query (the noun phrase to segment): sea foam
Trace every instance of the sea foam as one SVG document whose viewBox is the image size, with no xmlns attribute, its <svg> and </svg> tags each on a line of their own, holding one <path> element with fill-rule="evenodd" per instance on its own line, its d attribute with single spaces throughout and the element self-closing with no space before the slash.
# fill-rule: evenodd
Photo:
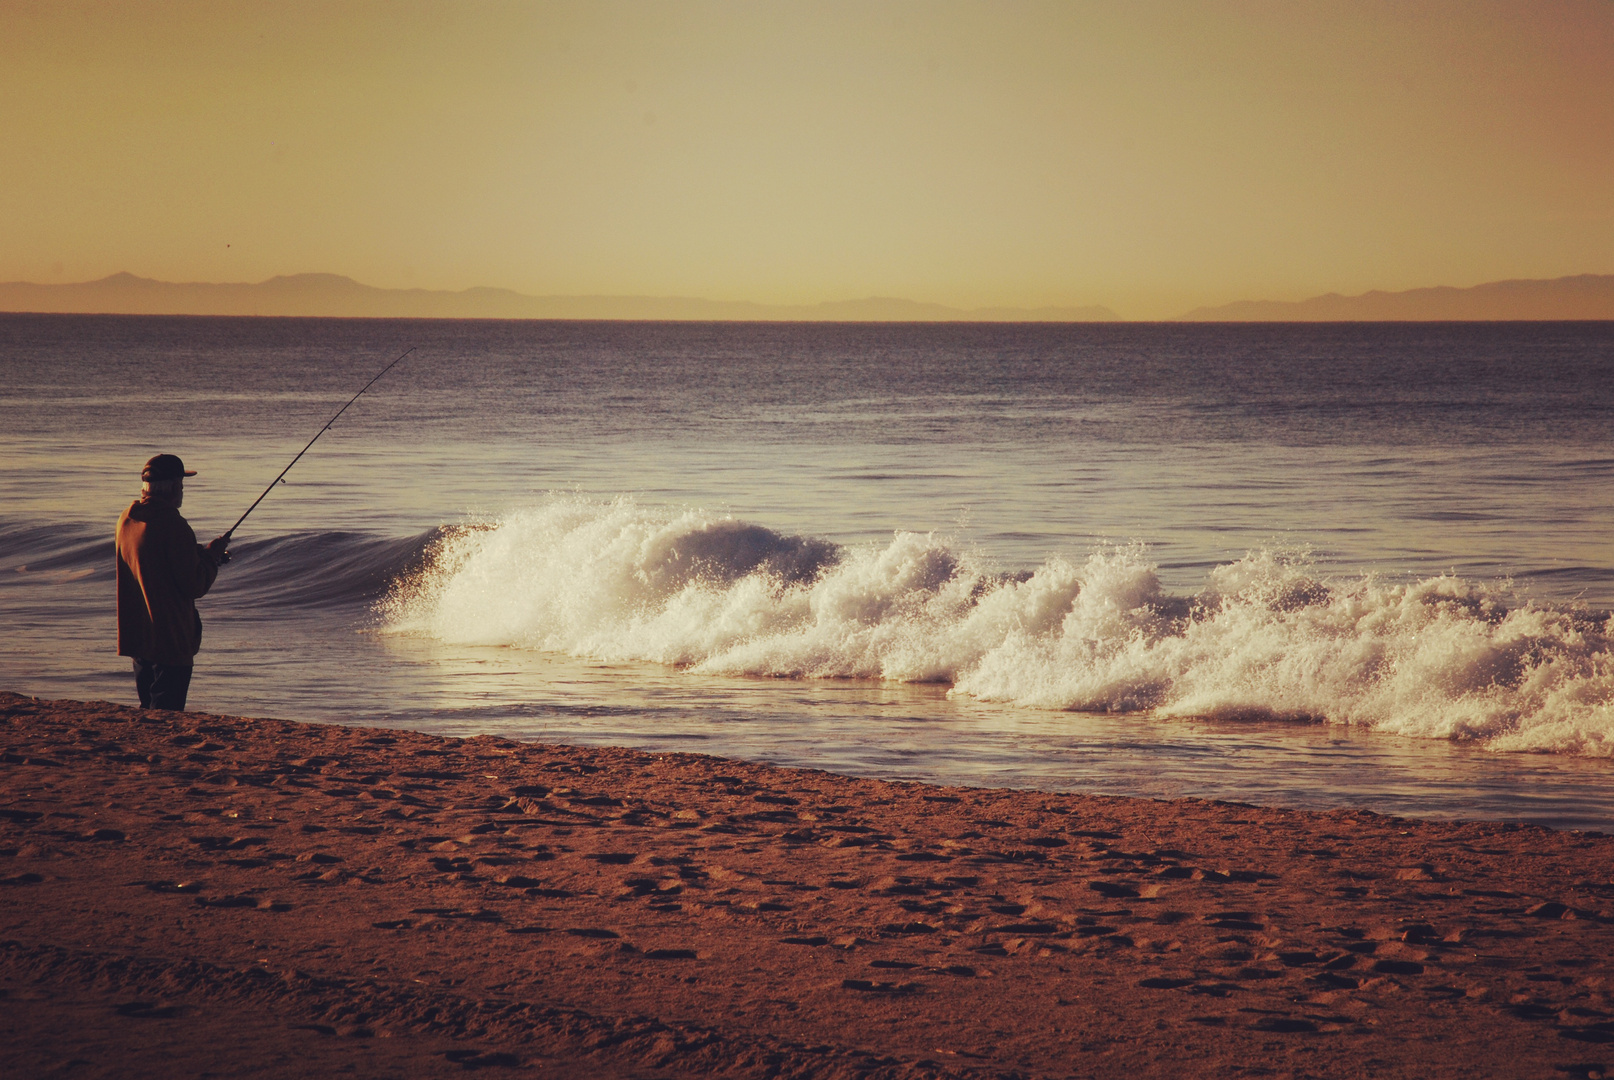
<svg viewBox="0 0 1614 1080">
<path fill-rule="evenodd" d="M 456 643 L 513 646 L 605 659 L 658 661 L 699 673 L 806 678 L 872 678 L 949 683 L 954 694 L 1047 709 L 1353 724 L 1408 736 L 1475 741 L 1489 749 L 1614 756 L 1614 616 L 1523 601 L 1506 588 L 1445 575 L 1412 582 L 1324 577 L 1306 558 L 1260 551 L 1214 569 L 1196 596 L 1168 595 L 1142 547 L 1103 548 L 1078 561 L 1052 557 L 1028 574 L 1002 574 L 936 535 L 898 532 L 886 544 L 841 547 L 703 511 L 665 512 L 616 501 L 557 496 L 543 505 L 445 533 L 420 573 L 398 586 L 384 606 L 388 628 Z"/>
</svg>

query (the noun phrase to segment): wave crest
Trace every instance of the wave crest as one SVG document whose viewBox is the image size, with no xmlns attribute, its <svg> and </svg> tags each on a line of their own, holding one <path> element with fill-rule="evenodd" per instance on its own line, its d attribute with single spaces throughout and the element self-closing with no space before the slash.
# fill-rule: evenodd
<svg viewBox="0 0 1614 1080">
<path fill-rule="evenodd" d="M 1408 583 L 1320 577 L 1306 557 L 1261 551 L 1214 569 L 1197 596 L 1168 595 L 1141 546 L 1096 551 L 1079 563 L 1053 557 L 1029 574 L 1002 575 L 932 534 L 897 532 L 888 544 L 845 548 L 700 511 L 656 512 L 631 502 L 560 497 L 538 507 L 444 534 L 423 572 L 395 590 L 385 608 L 389 628 L 457 643 L 518 646 L 610 660 L 648 660 L 713 674 L 795 677 L 849 677 L 950 683 L 954 694 L 1041 708 L 1089 711 L 1151 711 L 1158 715 L 1327 721 L 1420 737 L 1475 740 L 1492 749 L 1614 756 L 1614 617 L 1518 601 L 1507 589 L 1444 576 Z"/>
</svg>

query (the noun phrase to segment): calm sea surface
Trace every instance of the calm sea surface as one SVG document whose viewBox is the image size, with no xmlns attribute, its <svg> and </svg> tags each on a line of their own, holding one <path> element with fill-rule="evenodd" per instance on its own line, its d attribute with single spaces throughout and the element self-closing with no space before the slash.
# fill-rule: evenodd
<svg viewBox="0 0 1614 1080">
<path fill-rule="evenodd" d="M 1376 325 L 863 325 L 566 323 L 0 315 L 0 686 L 42 696 L 133 699 L 132 678 L 114 651 L 110 526 L 137 491 L 140 462 L 165 450 L 201 472 L 187 484 L 184 512 L 204 540 L 226 529 L 347 396 L 407 347 L 416 350 L 352 408 L 236 533 L 235 558 L 201 606 L 207 629 L 191 700 L 194 709 L 706 752 L 896 778 L 1488 817 L 1614 828 L 1614 324 Z"/>
</svg>

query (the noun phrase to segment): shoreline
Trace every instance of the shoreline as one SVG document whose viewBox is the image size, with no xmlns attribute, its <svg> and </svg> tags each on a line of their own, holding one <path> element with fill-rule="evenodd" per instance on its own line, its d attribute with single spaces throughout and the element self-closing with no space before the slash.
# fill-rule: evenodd
<svg viewBox="0 0 1614 1080">
<path fill-rule="evenodd" d="M 253 1076 L 447 1076 L 482 1067 L 513 1076 L 855 1076 L 892 1077 L 1490 1075 L 1593 1076 L 1614 1073 L 1614 837 L 1509 824 L 1389 818 L 1362 810 L 1311 812 L 1188 799 L 1168 801 L 877 781 L 696 755 L 441 737 L 411 731 L 142 711 L 99 702 L 46 702 L 0 693 L 0 1068 L 18 1075 L 163 1076 L 210 1070 Z"/>
</svg>

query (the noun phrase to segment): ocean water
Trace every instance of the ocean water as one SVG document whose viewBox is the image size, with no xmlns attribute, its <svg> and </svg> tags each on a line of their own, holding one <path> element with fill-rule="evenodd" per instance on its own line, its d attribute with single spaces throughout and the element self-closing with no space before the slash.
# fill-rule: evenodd
<svg viewBox="0 0 1614 1080">
<path fill-rule="evenodd" d="M 110 525 L 138 489 L 138 465 L 155 451 L 177 452 L 195 469 L 183 510 L 204 540 L 228 527 L 347 396 L 407 347 L 416 350 L 357 403 L 247 520 L 203 613 L 206 631 L 191 700 L 194 709 L 721 754 L 891 778 L 1522 820 L 1579 828 L 1614 828 L 1614 324 L 1186 325 L 663 324 L 0 315 L 0 687 L 37 695 L 134 700 L 127 663 L 113 655 Z"/>
</svg>

